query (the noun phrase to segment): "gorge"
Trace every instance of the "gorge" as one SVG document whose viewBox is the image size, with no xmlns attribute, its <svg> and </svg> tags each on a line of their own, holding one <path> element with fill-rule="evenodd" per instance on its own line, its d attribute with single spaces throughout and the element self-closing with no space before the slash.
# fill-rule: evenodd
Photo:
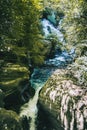
<svg viewBox="0 0 87 130">
<path fill-rule="evenodd" d="M 87 34 L 87 27 L 86 23 L 87 19 L 86 15 L 87 9 L 87 4 L 86 0 L 81 0 L 77 1 L 75 0 L 71 1 L 65 0 L 44 0 L 46 1 L 38 0 L 30 0 L 12 1 L 8 0 L 8 1 L 1 0 L 0 3 L 0 41 L 0 130 L 87 130 Z"/>
<path fill-rule="evenodd" d="M 38 129 L 45 130 L 43 129 L 47 130 L 50 129 L 49 130 L 52 128 L 48 128 L 46 125 L 47 125 L 46 123 L 45 126 L 44 125 L 39 123 L 40 122 L 41 122 L 41 119 L 38 120 L 38 116 L 41 116 L 39 115 L 38 114 L 38 105 L 37 107 L 38 102 L 39 92 L 46 82 L 48 78 L 52 75 L 53 72 L 59 68 L 59 69 L 66 68 L 67 65 L 71 63 L 72 63 L 75 54 L 70 52 L 70 54 L 69 54 L 65 51 L 60 51 L 59 47 L 56 47 L 54 55 L 52 56 L 53 58 L 48 59 L 47 57 L 47 59 L 42 67 L 38 68 L 35 68 L 32 75 L 31 76 L 30 81 L 31 85 L 36 91 L 34 97 L 31 99 L 30 99 L 28 103 L 24 104 L 24 106 L 22 106 L 20 114 L 21 119 L 22 118 L 27 117 L 28 122 L 29 120 L 30 126 L 30 130 L 37 130 L 35 129 L 40 130 Z M 46 39 L 51 33 L 51 35 L 55 35 L 60 42 L 62 42 L 62 44 L 64 44 L 63 41 L 63 35 L 58 28 L 60 27 L 58 26 L 59 27 L 54 27 L 54 26 L 50 21 L 46 19 L 42 19 L 42 23 L 43 29 L 45 36 Z M 48 26 L 50 28 L 50 32 L 48 28 Z M 39 128 L 41 124 L 42 128 Z M 34 123 L 37 122 L 38 122 L 38 123 Z M 53 20 L 53 17 L 52 18 Z M 44 113 L 43 114 L 44 116 Z"/>
</svg>

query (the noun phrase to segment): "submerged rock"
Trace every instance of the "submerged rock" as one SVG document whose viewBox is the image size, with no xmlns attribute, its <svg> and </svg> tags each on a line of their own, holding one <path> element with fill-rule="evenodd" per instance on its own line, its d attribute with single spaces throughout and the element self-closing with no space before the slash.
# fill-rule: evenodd
<svg viewBox="0 0 87 130">
<path fill-rule="evenodd" d="M 52 125 L 53 123 L 56 130 L 61 130 L 62 128 L 65 130 L 86 130 L 87 128 L 87 87 L 87 60 L 86 56 L 84 60 L 81 60 L 85 57 L 79 57 L 69 68 L 68 66 L 67 70 L 63 69 L 59 70 L 56 70 L 53 75 L 49 78 L 44 87 L 41 89 L 39 98 L 39 102 L 41 107 L 47 116 L 47 117 L 51 117 L 49 119 Z M 60 125 L 60 129 L 59 128 Z"/>
</svg>

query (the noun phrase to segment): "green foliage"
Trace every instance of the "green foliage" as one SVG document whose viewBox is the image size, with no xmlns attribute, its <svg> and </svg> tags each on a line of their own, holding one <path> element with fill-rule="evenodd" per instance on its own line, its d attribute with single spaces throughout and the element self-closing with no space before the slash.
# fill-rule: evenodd
<svg viewBox="0 0 87 130">
<path fill-rule="evenodd" d="M 76 45 L 77 44 L 82 42 L 82 41 L 87 39 L 87 34 L 86 36 L 87 31 L 87 27 L 86 24 L 87 18 L 86 14 L 87 10 L 87 4 L 85 0 L 74 1 L 72 0 L 71 1 L 65 0 L 61 0 L 60 3 L 60 8 L 64 10 L 63 11 L 65 15 L 62 26 L 63 26 L 63 28 L 65 31 L 65 38 L 68 44 Z"/>
<path fill-rule="evenodd" d="M 39 19 L 41 15 L 42 7 L 41 0 L 23 0 L 15 1 L 17 0 L 9 1 L 11 0 L 5 1 L 6 0 L 1 0 L 0 3 L 0 51 L 6 51 L 9 53 L 11 52 L 15 54 L 18 58 L 17 57 L 17 62 L 20 62 L 20 60 L 19 60 L 21 56 L 24 56 L 26 60 L 26 57 L 33 61 L 33 64 L 38 65 L 39 65 L 39 63 L 43 62 L 44 58 L 44 55 L 41 50 L 45 49 L 43 48 L 45 47 L 41 46 L 42 42 L 41 41 L 42 38 L 39 29 Z M 29 55 L 32 57 L 28 57 L 29 51 L 31 54 L 35 52 L 35 53 L 33 56 Z M 41 59 L 42 60 L 38 62 L 38 57 L 40 57 L 39 60 Z M 35 63 L 34 61 L 35 58 Z M 38 55 L 37 53 L 38 51 Z M 41 57 L 42 55 L 42 59 Z"/>
<path fill-rule="evenodd" d="M 66 41 L 68 43 L 67 45 L 69 46 L 66 46 L 70 49 L 73 45 L 74 46 L 76 47 L 78 44 L 87 43 L 87 27 L 86 23 L 87 19 L 87 1 L 85 0 L 78 0 L 80 1 L 72 0 L 56 0 L 54 3 L 54 0 L 48 0 L 50 1 L 46 0 L 48 1 L 48 4 L 49 2 L 52 7 L 53 3 L 55 7 L 58 11 L 62 11 L 62 12 L 64 15 L 63 21 L 61 27 L 62 25 L 63 34 L 64 32 L 64 37 Z"/>
</svg>

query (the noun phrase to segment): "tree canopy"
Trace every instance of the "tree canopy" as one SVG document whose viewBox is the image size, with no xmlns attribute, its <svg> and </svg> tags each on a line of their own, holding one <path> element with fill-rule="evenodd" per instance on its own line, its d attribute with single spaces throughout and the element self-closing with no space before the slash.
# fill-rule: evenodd
<svg viewBox="0 0 87 130">
<path fill-rule="evenodd" d="M 17 1 L 15 0 L 9 1 L 11 0 L 4 1 L 6 0 L 1 0 L 0 3 L 0 52 L 6 51 L 9 52 L 13 51 L 12 52 L 19 57 L 21 56 L 26 57 L 28 57 L 29 63 L 30 61 L 32 65 L 38 65 L 43 63 L 44 59 L 44 44 L 42 44 L 42 36 L 40 30 L 40 20 L 44 6 L 48 6 L 54 8 L 58 11 L 61 11 L 64 15 L 63 21 L 62 24 L 62 28 L 65 40 L 68 45 L 77 45 L 80 43 L 86 43 L 87 41 L 87 34 L 86 36 L 87 31 L 87 27 L 86 23 L 87 19 L 86 13 L 87 15 L 87 4 L 86 0 L 69 0 L 71 1 L 65 0 L 44 0 L 46 1 L 38 0 L 21 0 Z M 17 59 L 20 60 L 20 58 Z"/>
<path fill-rule="evenodd" d="M 44 46 L 42 44 L 42 40 L 41 42 L 42 37 L 40 33 L 39 24 L 40 23 L 39 21 L 41 14 L 42 9 L 42 5 L 41 0 L 23 0 L 15 1 L 17 0 L 9 1 L 11 0 L 5 1 L 6 0 L 1 0 L 0 3 L 0 39 L 0 51 L 12 51 L 17 54 L 20 58 L 20 55 L 26 56 L 30 58 L 29 60 L 31 60 L 33 65 L 36 64 L 34 65 L 42 64 L 42 63 L 44 59 L 43 50 Z M 20 50 L 20 54 L 19 51 L 16 50 Z"/>
</svg>

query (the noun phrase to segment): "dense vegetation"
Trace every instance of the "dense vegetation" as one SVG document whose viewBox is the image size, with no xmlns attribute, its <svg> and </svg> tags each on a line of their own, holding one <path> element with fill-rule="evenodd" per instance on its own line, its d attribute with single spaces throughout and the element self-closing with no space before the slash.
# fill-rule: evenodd
<svg viewBox="0 0 87 130">
<path fill-rule="evenodd" d="M 39 20 L 41 13 L 42 6 L 39 0 L 34 1 L 30 0 L 23 0 L 15 1 L 17 0 L 9 1 L 1 0 L 0 3 L 0 40 L 0 52 L 1 52 L 5 51 L 10 53 L 11 52 L 13 53 L 13 57 L 9 57 L 9 63 L 10 61 L 15 62 L 20 62 L 21 57 L 22 59 L 24 58 L 26 62 L 26 58 L 28 57 L 28 61 L 31 61 L 33 65 L 42 64 L 44 58 L 43 53 L 43 47 L 44 47 L 42 43 L 41 42 L 41 38 L 42 38 L 40 34 L 39 25 Z M 3 58 L 1 57 L 0 57 L 1 59 Z M 17 61 L 16 59 L 17 57 Z M 8 60 L 7 58 L 6 60 Z"/>
<path fill-rule="evenodd" d="M 43 5 L 46 6 L 50 7 L 49 6 L 53 9 L 55 8 L 58 12 L 62 12 L 64 14 L 64 18 L 62 24 L 62 30 L 64 34 L 64 37 L 69 48 L 73 45 L 75 46 L 79 43 L 84 44 L 87 42 L 87 34 L 86 36 L 87 28 L 86 24 L 87 18 L 86 14 L 87 10 L 86 1 L 84 0 L 77 1 L 59 0 L 54 1 L 52 0 L 48 1 L 44 1 L 44 4 L 43 3 L 43 1 L 39 0 L 34 1 L 30 0 L 26 0 L 14 1 L 16 0 L 11 1 L 7 1 L 1 0 L 0 3 L 0 48 L 0 52 L 2 55 L 6 55 L 1 53 L 4 52 L 2 51 L 9 53 L 8 55 L 10 55 L 12 51 L 12 56 L 4 60 L 8 60 L 12 62 L 18 62 L 23 61 L 21 62 L 26 62 L 27 64 L 38 65 L 42 64 L 44 60 L 44 44 L 42 44 L 42 37 L 40 31 L 40 23 L 39 19 L 41 18 L 41 14 L 43 9 Z M 3 57 L 3 56 L 1 56 L 0 58 L 2 61 Z"/>
<path fill-rule="evenodd" d="M 54 0 L 56 1 L 51 0 L 47 2 L 49 3 L 48 4 L 53 8 L 57 8 L 55 9 L 59 12 L 60 11 L 64 14 L 64 18 L 62 24 L 62 30 L 64 34 L 64 37 L 68 46 L 67 47 L 69 50 L 71 45 L 71 48 L 73 45 L 76 49 L 79 46 L 84 46 L 83 49 L 84 47 L 86 51 L 87 45 L 86 46 L 87 40 L 87 23 L 86 25 L 87 17 L 87 1 L 85 0 L 78 0 L 80 1 L 76 0 L 78 1 L 74 0 L 69 1 L 67 0 Z M 47 4 L 46 2 L 45 4 Z"/>
</svg>

